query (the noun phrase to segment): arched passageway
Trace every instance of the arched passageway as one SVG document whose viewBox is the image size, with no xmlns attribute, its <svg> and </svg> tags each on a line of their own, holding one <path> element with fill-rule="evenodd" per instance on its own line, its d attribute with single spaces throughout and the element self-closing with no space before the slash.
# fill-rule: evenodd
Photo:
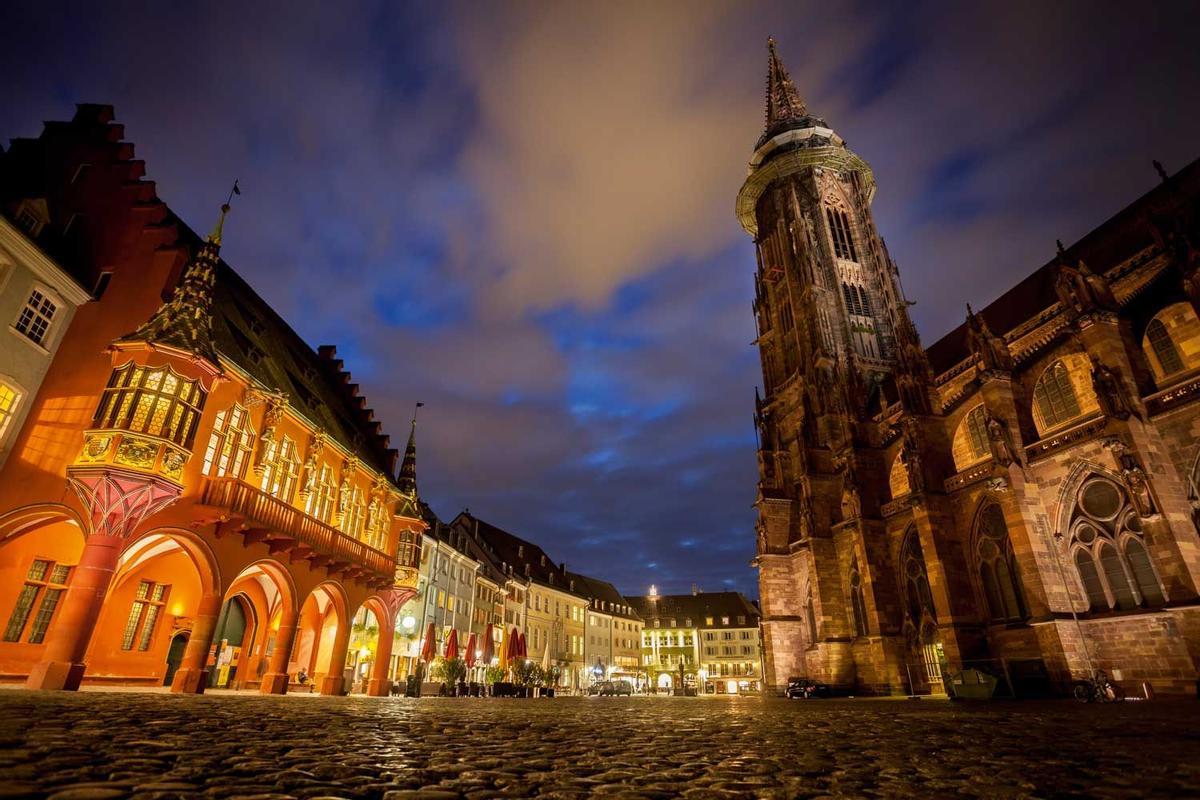
<svg viewBox="0 0 1200 800">
<path fill-rule="evenodd" d="M 312 686 L 323 694 L 342 695 L 348 690 L 347 654 L 350 636 L 350 623 L 345 592 L 337 582 L 328 581 L 315 587 L 300 608 L 296 646 L 291 659 L 294 677 L 302 670 L 308 675 Z"/>
</svg>

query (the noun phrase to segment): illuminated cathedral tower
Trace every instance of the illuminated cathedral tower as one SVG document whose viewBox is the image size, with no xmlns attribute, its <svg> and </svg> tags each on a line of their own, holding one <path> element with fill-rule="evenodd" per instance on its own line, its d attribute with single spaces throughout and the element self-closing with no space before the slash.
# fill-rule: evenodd
<svg viewBox="0 0 1200 800">
<path fill-rule="evenodd" d="M 789 676 L 815 674 L 838 683 L 851 679 L 850 633 L 856 622 L 849 604 L 863 601 L 849 594 L 842 575 L 858 575 L 856 540 L 870 535 L 861 519 L 878 516 L 879 494 L 859 487 L 886 484 L 886 471 L 877 451 L 889 433 L 877 423 L 883 406 L 899 401 L 917 424 L 930 410 L 930 372 L 901 294 L 896 269 L 876 231 L 870 208 L 876 185 L 870 166 L 852 151 L 824 119 L 809 111 L 778 57 L 773 39 L 769 44 L 765 131 L 758 141 L 736 204 L 740 224 L 755 240 L 757 252 L 755 310 L 765 392 L 755 404 L 760 439 L 758 554 L 769 682 L 779 684 Z M 919 461 L 907 467 L 922 472 Z"/>
</svg>

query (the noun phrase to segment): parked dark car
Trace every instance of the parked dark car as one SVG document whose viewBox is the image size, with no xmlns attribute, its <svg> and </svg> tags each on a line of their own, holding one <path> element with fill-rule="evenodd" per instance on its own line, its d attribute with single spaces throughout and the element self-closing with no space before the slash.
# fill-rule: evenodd
<svg viewBox="0 0 1200 800">
<path fill-rule="evenodd" d="M 631 696 L 633 692 L 633 688 L 632 683 L 626 680 L 618 680 L 616 681 L 605 681 L 596 683 L 589 689 L 589 693 L 601 696 L 618 696 L 622 695 Z"/>
<path fill-rule="evenodd" d="M 785 694 L 788 699 L 806 699 L 826 697 L 830 696 L 830 687 L 825 684 L 805 678 L 794 677 L 789 679 Z"/>
</svg>

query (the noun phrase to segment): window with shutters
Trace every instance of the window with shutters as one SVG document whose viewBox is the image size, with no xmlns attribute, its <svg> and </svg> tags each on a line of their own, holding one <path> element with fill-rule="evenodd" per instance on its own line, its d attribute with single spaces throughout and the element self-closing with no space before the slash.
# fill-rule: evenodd
<svg viewBox="0 0 1200 800">
<path fill-rule="evenodd" d="M 148 651 L 151 645 L 157 624 L 165 606 L 170 589 L 169 585 L 143 579 L 139 584 L 124 631 L 122 642 L 122 650 L 129 650 Z"/>
<path fill-rule="evenodd" d="M 1167 600 L 1145 542 L 1140 517 L 1132 506 L 1123 487 L 1109 479 L 1096 475 L 1085 481 L 1077 495 L 1071 529 L 1072 560 L 1076 567 L 1082 590 L 1091 611 L 1127 610 L 1139 607 L 1161 607 Z"/>
<path fill-rule="evenodd" d="M 1060 360 L 1048 367 L 1036 383 L 1033 394 L 1035 414 L 1039 419 L 1041 429 L 1052 428 L 1081 416 L 1080 404 L 1066 364 Z"/>
<path fill-rule="evenodd" d="M 72 573 L 72 567 L 46 559 L 33 559 L 5 629 L 4 642 L 20 642 L 23 636 L 28 643 L 38 644 L 43 642 L 45 635 L 62 598 Z"/>
</svg>

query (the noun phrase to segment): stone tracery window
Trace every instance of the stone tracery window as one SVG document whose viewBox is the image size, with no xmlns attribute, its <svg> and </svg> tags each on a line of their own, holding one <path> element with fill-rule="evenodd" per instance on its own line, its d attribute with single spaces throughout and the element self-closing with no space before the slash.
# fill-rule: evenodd
<svg viewBox="0 0 1200 800">
<path fill-rule="evenodd" d="M 854 262 L 858 261 L 857 254 L 848 215 L 845 210 L 831 207 L 826 207 L 826 213 L 834 247 L 834 254 L 836 258 Z"/>
<path fill-rule="evenodd" d="M 975 552 L 978 573 L 985 598 L 988 620 L 995 622 L 1019 621 L 1027 616 L 1016 559 L 1000 505 L 991 502 L 980 514 L 977 532 Z"/>
<path fill-rule="evenodd" d="M 205 474 L 217 477 L 224 476 L 242 478 L 253 447 L 255 431 L 250 422 L 248 412 L 241 406 L 236 404 L 230 408 L 217 413 L 205 455 L 203 470 Z"/>
<path fill-rule="evenodd" d="M 1076 498 L 1071 525 L 1070 548 L 1083 590 L 1091 610 L 1127 610 L 1142 606 L 1157 607 L 1165 604 L 1165 597 L 1145 545 L 1140 518 L 1130 503 L 1125 491 L 1113 481 L 1094 475 L 1084 483 Z"/>
<path fill-rule="evenodd" d="M 921 620 L 926 616 L 936 620 L 936 613 L 932 597 L 924 558 L 918 535 L 915 530 L 910 530 L 902 547 L 901 560 L 901 577 L 906 615 L 913 625 L 919 627 Z"/>
<path fill-rule="evenodd" d="M 1184 370 L 1184 365 L 1182 359 L 1163 322 L 1158 319 L 1153 319 L 1146 328 L 1146 338 L 1165 376 Z"/>
<path fill-rule="evenodd" d="M 1055 427 L 1081 415 L 1081 407 L 1065 361 L 1059 360 L 1046 369 L 1036 383 L 1033 394 L 1035 416 L 1040 418 L 1040 428 L 1045 429 Z"/>
</svg>

